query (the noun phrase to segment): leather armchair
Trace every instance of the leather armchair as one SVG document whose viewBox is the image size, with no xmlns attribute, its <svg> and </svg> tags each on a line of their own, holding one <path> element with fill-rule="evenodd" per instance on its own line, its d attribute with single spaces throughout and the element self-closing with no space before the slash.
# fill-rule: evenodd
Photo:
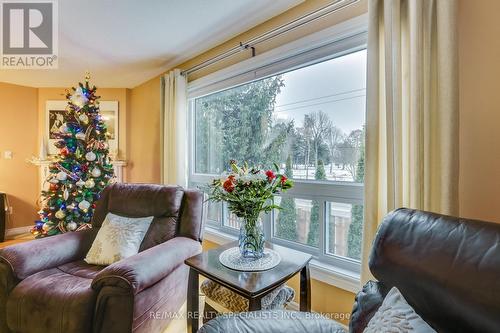
<svg viewBox="0 0 500 333">
<path fill-rule="evenodd" d="M 201 252 L 203 198 L 200 192 L 193 190 L 185 190 L 179 187 L 141 184 L 114 184 L 104 190 L 96 208 L 92 222 L 93 229 L 40 239 L 0 249 L 0 332 L 41 333 L 81 333 L 162 332 L 171 319 L 164 315 L 178 310 L 185 301 L 187 291 L 188 269 L 183 263 L 185 259 Z M 83 260 L 108 212 L 131 217 L 154 216 L 153 221 L 142 243 L 138 254 L 105 267 L 87 264 Z"/>
<path fill-rule="evenodd" d="M 401 208 L 387 215 L 378 230 L 372 249 L 369 262 L 370 271 L 378 281 L 369 281 L 356 296 L 350 323 L 350 332 L 357 333 L 362 332 L 379 307 L 387 294 L 393 286 L 397 287 L 408 302 L 422 318 L 438 332 L 442 333 L 453 332 L 500 332 L 500 224 L 448 216 L 410 209 Z"/>
</svg>

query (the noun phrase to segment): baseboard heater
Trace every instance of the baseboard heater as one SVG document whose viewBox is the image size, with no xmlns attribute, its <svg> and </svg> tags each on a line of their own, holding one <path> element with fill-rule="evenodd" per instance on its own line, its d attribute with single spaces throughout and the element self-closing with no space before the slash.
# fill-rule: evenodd
<svg viewBox="0 0 500 333">
<path fill-rule="evenodd" d="M 1 192 L 0 193 L 0 242 L 4 242 L 5 238 L 6 215 L 7 213 L 6 210 L 6 194 Z"/>
</svg>

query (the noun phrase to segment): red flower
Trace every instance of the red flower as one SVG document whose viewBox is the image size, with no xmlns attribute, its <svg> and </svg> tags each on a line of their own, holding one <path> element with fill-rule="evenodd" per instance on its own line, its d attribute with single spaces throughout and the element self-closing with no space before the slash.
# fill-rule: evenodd
<svg viewBox="0 0 500 333">
<path fill-rule="evenodd" d="M 282 175 L 281 180 L 280 180 L 282 185 L 286 184 L 284 183 L 289 179 L 285 176 L 287 175 Z"/>
<path fill-rule="evenodd" d="M 272 170 L 267 170 L 265 173 L 267 177 L 269 182 L 271 182 L 275 177 L 276 179 L 276 176 Z"/>
<path fill-rule="evenodd" d="M 235 186 L 234 182 L 233 184 L 234 176 L 230 176 L 224 181 L 223 186 L 224 190 L 225 190 L 230 193 L 231 192 L 234 190 Z"/>
</svg>

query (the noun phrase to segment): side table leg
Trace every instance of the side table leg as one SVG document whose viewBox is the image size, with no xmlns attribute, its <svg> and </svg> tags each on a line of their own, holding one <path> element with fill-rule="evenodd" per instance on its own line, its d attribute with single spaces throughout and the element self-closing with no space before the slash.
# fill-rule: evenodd
<svg viewBox="0 0 500 333">
<path fill-rule="evenodd" d="M 301 270 L 300 275 L 300 311 L 305 312 L 310 312 L 311 310 L 311 290 L 310 277 L 309 264 L 308 264 Z"/>
<path fill-rule="evenodd" d="M 260 297 L 258 298 L 249 298 L 249 311 L 256 311 L 261 310 L 261 299 Z"/>
<path fill-rule="evenodd" d="M 187 333 L 197 333 L 199 326 L 199 275 L 194 269 L 190 268 L 189 275 L 188 287 L 187 298 Z"/>
</svg>

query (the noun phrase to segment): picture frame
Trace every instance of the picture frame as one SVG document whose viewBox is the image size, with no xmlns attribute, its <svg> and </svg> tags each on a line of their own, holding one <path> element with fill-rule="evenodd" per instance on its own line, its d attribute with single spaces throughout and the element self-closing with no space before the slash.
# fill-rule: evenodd
<svg viewBox="0 0 500 333">
<path fill-rule="evenodd" d="M 57 140 L 54 133 L 58 132 L 61 125 L 67 121 L 67 101 L 61 100 L 56 101 L 46 101 L 46 125 L 44 138 L 45 138 L 47 153 L 50 155 L 54 155 L 58 154 L 59 149 L 54 145 Z M 118 101 L 100 101 L 99 105 L 101 116 L 106 125 L 111 136 L 108 140 L 110 155 L 115 157 L 118 153 L 119 133 L 119 110 Z"/>
</svg>

